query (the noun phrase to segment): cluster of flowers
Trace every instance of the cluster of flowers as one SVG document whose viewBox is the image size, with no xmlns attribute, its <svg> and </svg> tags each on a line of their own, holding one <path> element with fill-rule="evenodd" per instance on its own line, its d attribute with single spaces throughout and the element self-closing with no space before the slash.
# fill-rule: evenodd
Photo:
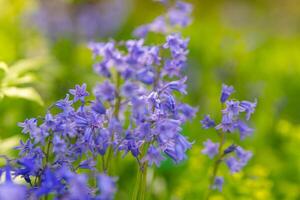
<svg viewBox="0 0 300 200">
<path fill-rule="evenodd" d="M 208 155 L 211 159 L 216 158 L 212 179 L 212 188 L 217 189 L 221 191 L 224 180 L 222 176 L 217 176 L 217 172 L 219 164 L 224 161 L 228 167 L 231 173 L 235 173 L 240 171 L 247 163 L 250 158 L 252 157 L 252 153 L 243 149 L 242 147 L 233 144 L 223 150 L 226 134 L 231 133 L 238 131 L 240 135 L 240 139 L 242 140 L 246 137 L 252 135 L 253 129 L 248 126 L 241 118 L 243 117 L 242 113 L 246 113 L 244 116 L 247 122 L 253 113 L 254 113 L 257 102 L 242 101 L 232 100 L 227 100 L 234 91 L 234 89 L 232 86 L 222 85 L 222 91 L 220 101 L 224 107 L 222 111 L 222 119 L 220 124 L 216 125 L 215 121 L 211 119 L 207 114 L 201 122 L 204 129 L 212 128 L 214 127 L 218 132 L 219 130 L 220 142 L 218 143 L 214 143 L 209 139 L 203 143 L 205 147 L 202 151 L 202 153 Z M 233 153 L 235 153 L 235 156 L 229 156 Z"/>
<path fill-rule="evenodd" d="M 90 43 L 96 62 L 94 69 L 105 80 L 94 87 L 92 97 L 87 90 L 86 84 L 78 85 L 73 89 L 71 89 L 64 99 L 58 101 L 50 107 L 44 117 L 28 119 L 18 125 L 23 128 L 22 132 L 30 137 L 26 142 L 21 141 L 16 149 L 20 152 L 18 158 L 14 160 L 7 160 L 6 166 L 0 169 L 0 173 L 5 172 L 6 176 L 6 181 L 0 185 L 0 200 L 38 199 L 50 196 L 56 199 L 108 200 L 113 198 L 116 191 L 116 178 L 108 176 L 112 160 L 120 151 L 124 156 L 130 153 L 137 161 L 142 172 L 148 165 L 157 165 L 168 156 L 177 164 L 186 158 L 186 151 L 191 148 L 191 143 L 180 133 L 182 124 L 194 117 L 197 109 L 181 102 L 176 96 L 187 93 L 185 82 L 187 78 L 182 73 L 186 63 L 188 39 L 184 39 L 178 34 L 168 34 L 163 44 L 157 45 L 145 45 L 143 39 L 131 40 L 124 42 Z M 175 7 L 171 7 L 168 12 L 169 26 L 186 26 L 189 22 L 190 5 L 183 2 L 177 1 Z M 23 178 L 27 182 L 27 187 L 13 183 L 10 176 Z M 152 27 L 149 31 L 160 32 Z"/>
</svg>

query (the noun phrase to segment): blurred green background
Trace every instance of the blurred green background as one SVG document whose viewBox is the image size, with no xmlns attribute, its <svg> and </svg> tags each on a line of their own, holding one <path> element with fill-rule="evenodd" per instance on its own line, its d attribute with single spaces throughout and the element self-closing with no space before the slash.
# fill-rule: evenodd
<svg viewBox="0 0 300 200">
<path fill-rule="evenodd" d="M 206 192 L 212 163 L 206 156 L 200 154 L 203 140 L 209 137 L 215 138 L 216 132 L 202 130 L 199 121 L 205 113 L 209 113 L 216 118 L 220 117 L 219 97 L 222 83 L 233 85 L 237 91 L 234 95 L 237 99 L 258 100 L 258 107 L 251 124 L 255 129 L 255 135 L 240 144 L 255 153 L 253 158 L 243 172 L 231 176 L 225 168 L 220 170 L 225 176 L 224 193 L 215 192 L 211 198 L 216 200 L 231 199 L 251 200 L 280 199 L 295 200 L 300 199 L 300 45 L 300 2 L 296 0 L 220 0 L 216 1 L 202 0 L 189 1 L 194 5 L 193 24 L 183 31 L 184 36 L 190 37 L 190 52 L 187 73 L 189 77 L 188 87 L 189 95 L 185 97 L 185 101 L 199 108 L 198 117 L 184 127 L 184 133 L 195 143 L 185 163 L 174 166 L 170 160 L 165 161 L 159 169 L 150 170 L 149 177 L 150 199 L 192 200 L 202 198 Z M 85 0 L 43 0 L 0 0 L 0 60 L 11 66 L 15 66 L 17 62 L 25 59 L 34 66 L 20 72 L 22 77 L 31 77 L 29 81 L 20 82 L 18 87 L 35 89 L 41 96 L 43 105 L 37 97 L 22 95 L 26 99 L 6 96 L 0 100 L 0 154 L 12 154 L 10 148 L 16 144 L 21 136 L 17 123 L 27 118 L 44 115 L 47 107 L 55 101 L 64 97 L 68 90 L 76 84 L 87 83 L 89 92 L 99 78 L 93 73 L 91 52 L 87 48 L 87 42 L 92 40 L 103 41 L 113 38 L 120 40 L 130 39 L 134 27 L 149 22 L 164 11 L 162 6 L 150 0 L 113 0 L 109 1 Z M 116 199 L 129 199 L 135 177 L 135 167 L 133 159 L 126 158 L 119 169 L 118 194 Z M 99 17 L 99 24 L 80 23 L 86 13 L 91 13 L 88 8 L 96 4 L 104 15 Z M 95 34 L 80 32 L 85 26 Z M 0 81 L 6 76 L 0 71 Z M 99 30 L 92 30 L 93 26 L 98 26 Z M 68 29 L 68 23 L 75 27 Z"/>
</svg>

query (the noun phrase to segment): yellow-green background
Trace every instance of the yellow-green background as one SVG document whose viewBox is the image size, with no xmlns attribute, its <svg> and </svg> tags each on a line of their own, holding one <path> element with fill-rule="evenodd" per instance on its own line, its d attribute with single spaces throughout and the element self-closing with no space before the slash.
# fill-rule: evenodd
<svg viewBox="0 0 300 200">
<path fill-rule="evenodd" d="M 254 152 L 254 156 L 247 167 L 241 173 L 231 176 L 224 166 L 220 172 L 225 175 L 224 193 L 215 192 L 212 199 L 231 199 L 251 200 L 282 199 L 295 200 L 300 199 L 300 37 L 300 2 L 296 0 L 195 0 L 190 2 L 194 5 L 193 24 L 183 31 L 183 35 L 190 37 L 190 50 L 187 73 L 189 77 L 188 86 L 189 94 L 184 98 L 186 102 L 199 107 L 198 117 L 184 127 L 184 134 L 194 141 L 193 149 L 189 151 L 187 160 L 176 166 L 169 160 L 165 161 L 160 168 L 149 172 L 151 195 L 147 198 L 152 199 L 192 200 L 202 198 L 206 191 L 212 161 L 200 153 L 203 140 L 209 137 L 216 140 L 215 132 L 202 130 L 199 121 L 204 114 L 209 113 L 216 118 L 220 117 L 219 95 L 222 82 L 232 85 L 236 88 L 235 98 L 253 100 L 258 99 L 257 110 L 251 121 L 251 126 L 255 128 L 254 136 L 243 141 L 241 145 Z M 45 56 L 47 61 L 35 73 L 37 79 L 33 85 L 39 92 L 44 102 L 44 107 L 34 102 L 13 98 L 5 98 L 0 101 L 0 154 L 13 154 L 8 149 L 15 144 L 21 136 L 20 130 L 16 124 L 24 119 L 44 115 L 47 107 L 56 100 L 64 97 L 67 91 L 76 84 L 88 83 L 89 92 L 98 78 L 93 72 L 91 55 L 84 40 L 76 41 L 67 38 L 54 41 L 47 38 L 30 23 L 24 23 L 24 17 L 38 9 L 36 0 L 0 0 L 0 60 L 10 65 L 21 59 L 28 59 Z M 109 36 L 121 40 L 129 39 L 134 27 L 147 22 L 164 11 L 163 7 L 149 0 L 123 0 L 130 5 L 129 16 L 115 34 Z M 129 199 L 135 177 L 135 162 L 127 157 L 119 166 L 118 199 Z M 95 40 L 105 40 L 108 38 L 95 38 Z"/>
</svg>

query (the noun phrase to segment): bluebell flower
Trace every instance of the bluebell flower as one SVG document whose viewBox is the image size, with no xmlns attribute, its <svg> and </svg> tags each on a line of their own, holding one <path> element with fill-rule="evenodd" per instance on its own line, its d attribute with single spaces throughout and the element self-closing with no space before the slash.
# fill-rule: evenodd
<svg viewBox="0 0 300 200">
<path fill-rule="evenodd" d="M 87 178 L 85 175 L 79 174 L 77 175 L 73 175 L 68 182 L 69 182 L 69 187 L 68 192 L 67 199 L 74 200 L 92 200 L 93 198 L 91 189 L 88 186 L 87 182 Z"/>
<path fill-rule="evenodd" d="M 96 164 L 96 162 L 92 159 L 94 158 L 89 158 L 81 162 L 80 163 L 77 168 L 85 169 L 89 169 L 91 170 L 95 168 Z"/>
<path fill-rule="evenodd" d="M 237 147 L 236 150 L 236 154 L 242 164 L 245 165 L 248 163 L 249 159 L 251 159 L 252 156 L 252 152 L 248 151 L 246 151 L 241 147 Z"/>
<path fill-rule="evenodd" d="M 66 149 L 67 145 L 66 147 L 66 142 L 61 137 L 57 135 L 56 134 L 53 138 L 53 152 L 58 153 L 56 154 L 64 153 Z"/>
<path fill-rule="evenodd" d="M 55 105 L 66 113 L 68 113 L 74 110 L 74 108 L 72 106 L 73 102 L 69 100 L 69 94 L 67 94 L 65 98 L 65 99 L 60 100 L 55 103 Z"/>
<path fill-rule="evenodd" d="M 223 111 L 222 109 L 223 114 L 228 116 L 229 119 L 233 119 L 233 118 L 238 116 L 241 111 L 243 111 L 243 109 L 240 105 L 239 101 L 235 101 L 231 100 L 230 101 L 226 101 L 226 103 L 225 101 L 226 107 Z"/>
<path fill-rule="evenodd" d="M 31 152 L 34 147 L 34 145 L 32 144 L 30 139 L 27 139 L 25 143 L 21 140 L 20 141 L 20 145 L 15 147 L 15 149 L 19 151 L 19 155 L 21 156 L 26 154 L 30 152 Z"/>
<path fill-rule="evenodd" d="M 215 124 L 214 120 L 211 119 L 209 115 L 205 115 L 203 120 L 201 120 L 202 127 L 205 129 L 207 129 L 215 126 Z"/>
<path fill-rule="evenodd" d="M 179 115 L 180 120 L 183 121 L 192 120 L 195 116 L 198 110 L 198 108 L 194 107 L 191 106 L 187 104 L 182 103 L 177 106 L 177 110 Z"/>
<path fill-rule="evenodd" d="M 96 85 L 96 87 L 94 89 L 94 93 L 96 97 L 102 100 L 107 101 L 111 101 L 115 99 L 116 94 L 115 87 L 110 81 L 106 80 L 101 84 Z"/>
<path fill-rule="evenodd" d="M 89 94 L 86 90 L 86 84 L 85 83 L 81 85 L 83 86 L 77 85 L 75 87 L 75 89 L 71 89 L 69 90 L 70 94 L 72 94 L 74 97 L 74 102 L 78 101 L 79 99 L 82 102 L 84 102 L 85 97 L 88 96 L 89 96 Z"/>
<path fill-rule="evenodd" d="M 109 63 L 107 61 L 103 61 L 103 62 L 95 64 L 94 67 L 94 71 L 100 75 L 105 76 L 103 77 L 109 78 L 111 77 L 111 73 L 109 69 Z"/>
<path fill-rule="evenodd" d="M 37 128 L 37 120 L 34 118 L 30 119 L 26 119 L 23 123 L 18 123 L 18 126 L 23 128 L 22 131 L 22 133 L 26 134 L 27 133 L 35 132 Z"/>
<path fill-rule="evenodd" d="M 161 90 L 168 89 L 172 91 L 175 90 L 181 93 L 182 94 L 187 94 L 186 88 L 186 84 L 185 83 L 187 79 L 187 77 L 183 77 L 182 79 L 174 81 L 172 81 L 163 86 Z"/>
<path fill-rule="evenodd" d="M 116 191 L 116 179 L 108 176 L 104 174 L 102 174 L 98 176 L 98 186 L 100 193 L 100 194 L 97 199 L 102 200 L 112 200 Z"/>
<path fill-rule="evenodd" d="M 146 156 L 142 159 L 142 163 L 143 162 L 147 161 L 150 167 L 151 166 L 154 164 L 157 166 L 160 166 L 161 161 L 165 160 L 163 159 L 165 158 L 161 155 L 160 151 L 155 147 L 156 146 L 150 145 L 147 151 L 147 152 Z"/>
<path fill-rule="evenodd" d="M 228 154 L 235 151 L 237 147 L 237 146 L 233 144 L 231 145 L 224 150 L 224 154 Z"/>
<path fill-rule="evenodd" d="M 51 193 L 59 194 L 63 192 L 65 189 L 64 185 L 59 181 L 61 181 L 59 177 L 58 178 L 54 172 L 53 172 L 48 168 L 46 168 L 43 173 L 41 180 L 41 184 L 39 188 L 38 188 L 34 191 L 35 195 L 39 198 L 45 195 L 47 195 Z"/>
<path fill-rule="evenodd" d="M 142 69 L 144 70 L 139 71 L 136 76 L 138 80 L 144 83 L 149 85 L 153 83 L 154 81 L 154 73 L 150 70 L 146 69 Z"/>
<path fill-rule="evenodd" d="M 219 147 L 219 143 L 214 143 L 209 139 L 208 139 L 202 144 L 204 144 L 204 148 L 201 152 L 204 154 L 208 155 L 211 159 L 216 155 L 218 154 Z"/>
<path fill-rule="evenodd" d="M 226 162 L 226 164 L 228 167 L 231 173 L 235 173 L 240 171 L 242 168 L 243 167 L 241 163 L 234 157 L 230 157 L 228 158 L 227 158 L 225 162 Z"/>
<path fill-rule="evenodd" d="M 246 151 L 242 148 L 240 147 L 236 147 L 235 151 L 236 153 L 236 157 L 230 157 L 226 159 L 226 163 L 231 172 L 231 173 L 235 173 L 240 171 L 248 162 L 251 157 L 252 157 L 252 153 L 250 151 Z"/>
<path fill-rule="evenodd" d="M 244 122 L 242 120 L 238 120 L 236 124 L 236 126 L 238 129 L 240 133 L 240 137 L 242 140 L 246 138 L 244 137 L 250 136 L 252 135 L 254 130 L 252 128 L 248 127 L 248 125 Z"/>
<path fill-rule="evenodd" d="M 5 182 L 0 184 L 0 199 L 3 200 L 21 200 L 26 199 L 27 195 L 27 191 L 26 186 L 13 183 L 12 179 L 11 178 L 11 170 L 9 166 L 6 166 L 5 172 L 6 178 Z"/>
<path fill-rule="evenodd" d="M 242 101 L 240 104 L 241 107 L 245 109 L 244 110 L 246 113 L 246 119 L 249 120 L 251 116 L 254 112 L 257 104 L 257 100 L 254 101 L 256 102 L 251 103 L 253 102 L 246 101 Z"/>
<path fill-rule="evenodd" d="M 134 82 L 127 81 L 122 87 L 121 91 L 122 95 L 123 95 L 128 98 L 132 97 L 136 95 L 138 91 L 138 87 L 139 88 L 137 84 L 133 83 Z"/>
<path fill-rule="evenodd" d="M 232 86 L 228 86 L 224 84 L 222 86 L 222 90 L 220 100 L 223 104 L 235 90 L 234 89 Z"/>
<path fill-rule="evenodd" d="M 212 188 L 213 189 L 218 189 L 221 193 L 223 185 L 224 181 L 224 178 L 219 176 L 217 176 L 214 181 Z"/>
<path fill-rule="evenodd" d="M 166 153 L 176 164 L 186 159 L 186 156 L 184 148 L 182 145 L 180 145 L 173 143 L 175 144 L 169 145 L 168 145 L 166 149 L 165 148 L 164 153 Z"/>
<path fill-rule="evenodd" d="M 230 116 L 226 114 L 222 116 L 222 120 L 221 123 L 216 126 L 216 130 L 221 130 L 221 128 L 223 132 L 230 132 L 228 133 L 234 132 L 234 131 L 236 127 L 235 125 L 236 125 L 234 120 L 233 119 L 229 117 Z"/>
<path fill-rule="evenodd" d="M 92 102 L 91 107 L 93 111 L 99 114 L 104 114 L 106 113 L 106 109 L 103 104 L 99 99 L 96 99 L 96 100 Z"/>
</svg>

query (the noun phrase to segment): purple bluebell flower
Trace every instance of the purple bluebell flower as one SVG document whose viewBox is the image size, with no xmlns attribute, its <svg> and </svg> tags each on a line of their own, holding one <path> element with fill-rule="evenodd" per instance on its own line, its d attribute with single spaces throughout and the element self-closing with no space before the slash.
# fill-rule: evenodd
<svg viewBox="0 0 300 200">
<path fill-rule="evenodd" d="M 19 155 L 21 156 L 26 154 L 30 152 L 31 152 L 34 147 L 34 145 L 32 144 L 30 139 L 27 139 L 25 143 L 21 140 L 20 141 L 20 145 L 14 148 L 19 151 Z"/>
<path fill-rule="evenodd" d="M 231 173 L 235 173 L 240 171 L 247 163 L 252 156 L 252 153 L 250 151 L 246 151 L 240 147 L 238 147 L 235 149 L 236 155 L 236 157 L 230 157 L 226 159 L 226 163 L 231 172 Z"/>
<path fill-rule="evenodd" d="M 201 151 L 203 155 L 204 154 L 208 155 L 211 159 L 216 155 L 218 154 L 219 147 L 219 143 L 214 143 L 209 139 L 208 139 L 203 143 L 204 145 L 204 149 Z"/>
<path fill-rule="evenodd" d="M 225 162 L 226 162 L 226 164 L 231 172 L 231 173 L 235 173 L 240 171 L 242 168 L 242 164 L 234 157 L 231 157 L 227 158 Z"/>
<path fill-rule="evenodd" d="M 224 178 L 222 177 L 217 176 L 214 181 L 212 188 L 212 189 L 216 189 L 220 191 L 221 193 L 223 185 L 224 181 Z"/>
<path fill-rule="evenodd" d="M 240 102 L 238 101 L 229 100 L 231 101 L 226 101 L 225 104 L 226 104 L 226 108 L 222 111 L 224 115 L 227 115 L 228 117 L 228 118 L 232 119 L 237 116 L 238 116 L 241 111 L 243 111 L 243 109 L 244 108 L 240 107 Z"/>
<path fill-rule="evenodd" d="M 144 83 L 149 85 L 153 83 L 155 78 L 154 75 L 154 74 L 151 70 L 145 69 L 141 70 L 140 72 L 138 72 L 136 76 L 138 80 Z"/>
<path fill-rule="evenodd" d="M 83 84 L 81 85 L 83 86 L 77 85 L 76 84 L 75 89 L 71 89 L 69 90 L 70 94 L 72 94 L 74 97 L 74 102 L 78 101 L 79 99 L 82 102 L 84 102 L 85 97 L 88 96 L 89 96 L 89 94 L 86 90 L 86 86 L 87 87 L 85 83 Z"/>
<path fill-rule="evenodd" d="M 214 121 L 214 120 L 211 119 L 209 115 L 205 115 L 203 119 L 204 120 L 201 120 L 202 127 L 205 129 L 207 129 L 215 126 L 216 125 Z"/>
<path fill-rule="evenodd" d="M 48 168 L 46 168 L 43 173 L 43 174 L 41 178 L 41 184 L 39 188 L 38 188 L 34 191 L 36 196 L 40 198 L 41 197 L 48 194 L 53 193 L 59 194 L 62 193 L 65 188 L 60 179 L 55 173 Z"/>
<path fill-rule="evenodd" d="M 69 94 L 67 94 L 65 98 L 65 99 L 60 100 L 55 103 L 55 105 L 66 113 L 73 111 L 75 109 L 72 106 L 73 102 L 69 100 Z"/>
<path fill-rule="evenodd" d="M 244 108 L 244 112 L 246 112 L 246 119 L 249 120 L 251 116 L 254 112 L 257 104 L 257 100 L 256 99 L 253 103 L 248 101 L 242 101 L 240 104 L 241 107 Z"/>
<path fill-rule="evenodd" d="M 235 128 L 235 123 L 232 118 L 231 118 L 227 115 L 223 115 L 222 120 L 222 122 L 216 126 L 216 130 L 222 130 L 224 132 L 228 132 L 230 133 L 234 131 L 236 127 Z"/>
<path fill-rule="evenodd" d="M 222 85 L 222 89 L 220 101 L 223 103 L 228 99 L 231 94 L 235 91 L 233 87 L 232 86 L 228 86 L 224 84 Z"/>
<path fill-rule="evenodd" d="M 251 154 L 253 153 L 249 151 L 245 151 L 242 147 L 237 147 L 236 150 L 236 154 L 238 158 L 239 158 L 241 163 L 244 165 L 248 164 L 247 163 L 251 158 L 253 154 Z"/>
<path fill-rule="evenodd" d="M 95 90 L 94 88 L 94 93 L 96 97 L 105 101 L 111 101 L 115 99 L 116 94 L 115 87 L 110 81 L 106 80 L 101 84 L 96 85 Z"/>
<path fill-rule="evenodd" d="M 104 76 L 105 77 L 109 78 L 111 77 L 111 73 L 109 69 L 109 63 L 107 61 L 103 61 L 103 62 L 95 64 L 94 67 L 94 71 L 100 75 Z"/>
<path fill-rule="evenodd" d="M 177 164 L 182 161 L 186 159 L 186 156 L 185 151 L 181 145 L 173 144 L 174 145 L 166 146 L 168 147 L 164 150 L 164 154 L 165 153 Z"/>
<path fill-rule="evenodd" d="M 134 82 L 127 81 L 122 87 L 121 91 L 122 95 L 123 95 L 128 98 L 132 97 L 136 95 L 138 91 L 138 87 L 139 88 L 137 84 L 133 83 Z"/>
<path fill-rule="evenodd" d="M 96 99 L 96 100 L 92 102 L 91 107 L 93 111 L 99 114 L 104 114 L 106 113 L 106 109 L 103 104 L 99 99 Z"/>
<path fill-rule="evenodd" d="M 198 110 L 198 108 L 197 107 L 193 107 L 187 104 L 182 103 L 177 106 L 177 110 L 179 113 L 179 117 L 181 121 L 183 121 L 192 120 L 195 116 Z"/>
<path fill-rule="evenodd" d="M 187 80 L 187 77 L 183 77 L 182 79 L 174 81 L 172 81 L 163 86 L 162 89 L 168 89 L 172 91 L 175 90 L 181 93 L 182 94 L 187 94 L 185 81 Z"/>
<path fill-rule="evenodd" d="M 237 147 L 237 146 L 233 144 L 231 145 L 224 150 L 224 154 L 228 154 L 235 151 Z"/>
<path fill-rule="evenodd" d="M 9 166 L 6 166 L 6 178 L 5 182 L 0 184 L 0 199 L 3 200 L 17 200 L 26 199 L 27 190 L 26 187 L 27 186 L 15 184 L 11 179 L 11 171 Z"/>
<path fill-rule="evenodd" d="M 98 176 L 98 186 L 100 193 L 99 197 L 98 195 L 99 200 L 112 200 L 116 191 L 116 179 L 108 176 L 104 174 L 102 174 Z"/>
<path fill-rule="evenodd" d="M 55 135 L 53 139 L 53 151 L 58 154 L 63 153 L 65 152 L 66 148 L 67 147 L 65 142 L 60 136 L 56 135 Z"/>
<path fill-rule="evenodd" d="M 77 168 L 86 169 L 94 169 L 96 165 L 96 162 L 92 159 L 94 158 L 89 158 L 81 162 L 80 163 Z"/>
<path fill-rule="evenodd" d="M 87 182 L 87 177 L 84 175 L 80 174 L 78 175 L 73 175 L 71 179 L 70 177 L 69 184 L 69 190 L 68 192 L 67 199 L 74 200 L 91 200 L 92 198 L 92 192 L 90 188 L 88 187 Z"/>
<path fill-rule="evenodd" d="M 250 136 L 252 135 L 254 130 L 252 128 L 248 127 L 248 125 L 241 120 L 238 120 L 236 124 L 237 127 L 240 133 L 240 136 L 241 140 L 245 139 L 245 137 Z"/>
<path fill-rule="evenodd" d="M 23 128 L 22 133 L 26 134 L 27 133 L 35 132 L 37 128 L 37 121 L 34 117 L 33 119 L 27 119 L 22 123 L 18 123 L 18 126 Z"/>
<path fill-rule="evenodd" d="M 147 161 L 150 167 L 151 166 L 154 164 L 158 167 L 158 165 L 159 167 L 162 160 L 163 162 L 164 158 L 165 157 L 163 157 L 158 149 L 152 145 L 148 148 L 146 156 L 142 159 L 142 162 L 146 162 Z"/>
</svg>

